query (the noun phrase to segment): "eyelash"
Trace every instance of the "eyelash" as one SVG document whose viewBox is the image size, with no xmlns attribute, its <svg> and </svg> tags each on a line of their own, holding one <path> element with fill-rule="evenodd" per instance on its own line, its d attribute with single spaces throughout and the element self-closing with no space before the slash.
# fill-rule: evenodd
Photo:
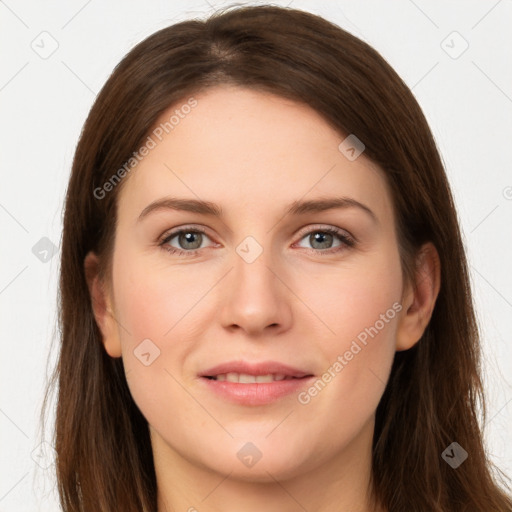
<svg viewBox="0 0 512 512">
<path fill-rule="evenodd" d="M 315 233 L 328 233 L 338 238 L 343 245 L 333 248 L 324 250 L 304 248 L 309 252 L 311 252 L 317 255 L 330 255 L 334 253 L 337 253 L 347 248 L 355 247 L 356 239 L 342 231 L 333 227 L 326 227 L 324 228 L 315 228 L 301 234 L 299 241 L 308 235 Z M 185 257 L 191 257 L 196 256 L 201 249 L 196 249 L 187 251 L 185 250 L 177 249 L 169 245 L 168 242 L 181 233 L 200 233 L 208 236 L 205 230 L 199 227 L 185 227 L 165 235 L 158 245 L 164 250 L 172 254 Z"/>
</svg>

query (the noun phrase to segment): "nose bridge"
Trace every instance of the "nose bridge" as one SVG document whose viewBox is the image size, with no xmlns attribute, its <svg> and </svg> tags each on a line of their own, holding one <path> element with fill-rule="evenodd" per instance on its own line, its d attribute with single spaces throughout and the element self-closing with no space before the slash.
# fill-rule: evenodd
<svg viewBox="0 0 512 512">
<path fill-rule="evenodd" d="M 247 331 L 256 332 L 268 326 L 277 324 L 283 327 L 289 322 L 291 315 L 286 297 L 285 287 L 276 276 L 279 272 L 271 248 L 266 247 L 252 236 L 248 236 L 237 245 L 233 257 L 233 270 L 229 276 L 228 292 L 225 296 L 222 314 L 222 321 L 225 326 L 237 325 Z M 265 240 L 268 244 L 271 237 L 266 237 Z"/>
<path fill-rule="evenodd" d="M 238 299 L 243 301 L 247 304 L 251 303 L 255 306 L 258 304 L 268 304 L 277 299 L 276 294 L 280 292 L 276 289 L 275 275 L 270 269 L 274 266 L 271 249 L 268 245 L 264 248 L 254 237 L 248 236 L 235 248 L 236 255 L 234 259 L 234 270 L 232 278 L 234 281 L 234 292 L 238 295 Z"/>
</svg>

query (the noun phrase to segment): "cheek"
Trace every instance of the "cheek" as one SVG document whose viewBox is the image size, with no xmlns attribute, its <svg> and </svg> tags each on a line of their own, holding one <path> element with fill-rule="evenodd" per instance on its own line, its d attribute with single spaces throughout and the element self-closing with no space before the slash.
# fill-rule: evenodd
<svg viewBox="0 0 512 512">
<path fill-rule="evenodd" d="M 320 326 L 326 333 L 316 347 L 322 353 L 325 364 L 324 372 L 309 390 L 301 397 L 301 403 L 320 409 L 325 405 L 335 403 L 343 406 L 324 412 L 341 421 L 335 428 L 358 428 L 374 411 L 384 391 L 395 353 L 396 334 L 397 324 L 402 307 L 400 302 L 402 287 L 401 269 L 398 255 L 391 249 L 388 254 L 383 253 L 372 259 L 370 264 L 345 268 L 329 275 L 318 275 L 313 288 L 309 280 L 302 291 L 313 311 L 318 312 L 325 327 Z M 346 410 L 351 410 L 352 421 L 347 422 Z"/>
<path fill-rule="evenodd" d="M 181 297 L 177 294 L 181 283 L 170 280 L 163 280 L 159 269 L 149 265 L 138 255 L 130 252 L 129 247 L 121 248 L 114 254 L 113 269 L 113 281 L 115 312 L 118 323 L 118 329 L 126 375 L 135 398 L 139 392 L 139 388 L 151 385 L 151 379 L 159 378 L 165 366 L 163 362 L 169 355 L 169 347 L 164 346 L 165 335 L 179 319 Z"/>
<path fill-rule="evenodd" d="M 364 340 L 366 330 L 377 325 L 379 339 L 393 337 L 397 314 L 396 309 L 401 299 L 402 287 L 402 280 L 400 262 L 392 247 L 387 253 L 382 253 L 366 258 L 363 264 L 343 265 L 329 272 L 320 272 L 306 280 L 302 279 L 304 284 L 298 293 L 311 310 L 315 312 L 325 326 L 322 346 L 327 348 L 331 356 L 338 350 L 342 349 L 352 340 L 360 336 Z"/>
<path fill-rule="evenodd" d="M 165 264 L 165 257 L 160 262 L 151 261 L 141 253 L 131 252 L 129 247 L 120 248 L 114 258 L 113 284 L 115 293 L 115 310 L 120 326 L 119 330 L 124 368 L 133 398 L 148 419 L 156 420 L 163 414 L 162 403 L 170 407 L 174 404 L 182 409 L 192 405 L 178 382 L 183 383 L 183 370 L 190 354 L 194 352 L 201 340 L 199 333 L 205 325 L 213 324 L 216 310 L 205 295 L 218 278 L 206 266 L 201 273 L 185 264 L 170 266 Z"/>
<path fill-rule="evenodd" d="M 179 383 L 183 380 L 175 370 L 187 356 L 182 343 L 170 343 L 174 338 L 179 339 L 178 331 L 182 324 L 178 323 L 176 329 L 172 327 L 184 316 L 183 301 L 177 294 L 179 283 L 171 281 L 163 283 L 156 270 L 146 270 L 142 267 L 137 268 L 133 265 L 129 268 L 119 261 L 116 289 L 116 310 L 123 327 L 119 329 L 123 362 L 127 383 L 134 401 L 150 425 L 164 425 L 174 439 L 184 442 L 180 437 L 183 433 L 179 426 L 183 420 L 176 424 L 176 411 L 180 410 L 180 418 L 186 418 L 194 413 L 194 402 L 188 399 Z"/>
<path fill-rule="evenodd" d="M 197 281 L 190 278 L 190 271 L 185 271 L 179 267 L 172 270 L 168 268 L 161 268 L 153 262 L 146 261 L 142 255 L 126 255 L 117 259 L 113 277 L 114 283 L 116 310 L 120 321 L 125 325 L 130 333 L 133 342 L 140 341 L 145 338 L 150 338 L 160 343 L 167 338 L 166 334 L 182 319 L 186 322 L 185 315 L 192 306 L 199 301 L 204 292 Z"/>
</svg>

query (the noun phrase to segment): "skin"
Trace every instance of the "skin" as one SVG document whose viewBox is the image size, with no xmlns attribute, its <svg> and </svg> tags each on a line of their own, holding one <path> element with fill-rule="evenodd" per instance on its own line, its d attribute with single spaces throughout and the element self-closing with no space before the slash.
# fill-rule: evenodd
<svg viewBox="0 0 512 512">
<path fill-rule="evenodd" d="M 416 289 L 402 280 L 392 202 L 383 172 L 363 155 L 350 162 L 337 148 L 344 138 L 311 108 L 271 94 L 224 85 L 197 95 L 198 104 L 143 160 L 126 180 L 118 198 L 118 221 L 112 263 L 112 280 L 103 284 L 98 276 L 98 256 L 89 252 L 85 264 L 97 322 L 102 332 L 105 349 L 111 357 L 122 357 L 131 394 L 150 425 L 158 487 L 158 511 L 293 512 L 300 510 L 361 512 L 380 509 L 370 505 L 368 490 L 375 411 L 386 385 L 395 351 L 408 349 L 418 341 L 430 319 L 440 285 L 438 254 L 430 243 L 418 254 L 418 285 Z M 216 364 L 234 359 L 279 361 L 321 376 L 366 328 L 374 325 L 395 303 L 402 308 L 307 405 L 299 403 L 296 392 L 267 405 L 253 406 L 231 404 L 209 391 L 197 373 Z M 285 216 L 285 208 L 293 201 L 337 196 L 350 197 L 374 211 L 376 222 L 360 208 L 348 208 Z M 183 226 L 205 228 L 197 256 L 177 256 L 158 244 L 171 229 Z M 150 203 L 168 196 L 207 200 L 221 205 L 223 217 L 160 208 L 137 220 Z M 356 245 L 350 248 L 334 236 L 323 246 L 311 236 L 327 227 L 336 227 L 356 238 Z M 254 262 L 248 264 L 235 250 L 247 236 L 252 236 L 264 250 Z M 161 354 L 147 367 L 133 353 L 143 339 L 151 339 Z M 247 468 L 236 455 L 247 442 L 252 442 L 263 455 L 255 465 Z M 167 245 L 186 251 L 189 245 L 175 237 Z M 173 104 L 160 120 L 167 120 L 177 106 Z M 339 248 L 339 253 L 321 254 L 330 248 Z"/>
</svg>

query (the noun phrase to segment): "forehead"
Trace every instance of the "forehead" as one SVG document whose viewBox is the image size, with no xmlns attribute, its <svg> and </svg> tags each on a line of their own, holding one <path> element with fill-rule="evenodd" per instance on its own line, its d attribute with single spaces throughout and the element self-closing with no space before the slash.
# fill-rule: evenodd
<svg viewBox="0 0 512 512">
<path fill-rule="evenodd" d="M 190 102 L 188 97 L 168 108 L 159 118 L 150 135 L 156 144 L 135 168 L 121 192 L 120 203 L 141 210 L 152 201 L 166 195 L 207 200 L 219 203 L 229 212 L 229 205 L 256 214 L 261 210 L 269 211 L 301 198 L 307 199 L 334 194 L 347 196 L 371 204 L 373 209 L 385 214 L 390 213 L 391 205 L 384 173 L 363 154 L 351 162 L 338 147 L 346 136 L 336 130 L 317 112 L 308 106 L 268 93 L 231 86 L 222 86 L 209 89 L 193 97 L 196 106 L 189 108 L 182 108 Z"/>
</svg>

